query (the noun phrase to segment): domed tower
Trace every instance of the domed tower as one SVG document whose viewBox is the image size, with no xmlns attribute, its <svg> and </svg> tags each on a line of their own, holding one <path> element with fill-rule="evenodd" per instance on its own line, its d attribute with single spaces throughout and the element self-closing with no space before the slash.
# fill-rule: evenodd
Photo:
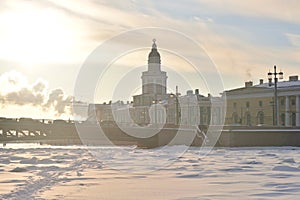
<svg viewBox="0 0 300 200">
<path fill-rule="evenodd" d="M 151 51 L 148 56 L 148 63 L 149 67 L 153 66 L 157 66 L 155 65 L 150 65 L 153 64 L 159 64 L 161 63 L 159 51 L 158 53 L 157 48 L 156 41 L 157 40 L 153 39 L 153 42 Z"/>
<path fill-rule="evenodd" d="M 161 62 L 160 55 L 157 49 L 156 41 L 154 38 L 151 51 L 148 56 L 148 71 L 143 72 L 142 75 L 142 94 L 152 94 L 156 96 L 157 100 L 166 94 L 167 77 L 166 72 L 162 71 L 161 70 Z"/>
</svg>

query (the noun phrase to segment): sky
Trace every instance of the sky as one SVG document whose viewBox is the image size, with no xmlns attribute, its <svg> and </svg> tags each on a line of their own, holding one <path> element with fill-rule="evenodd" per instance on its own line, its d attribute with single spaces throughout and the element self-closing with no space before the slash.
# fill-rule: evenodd
<svg viewBox="0 0 300 200">
<path fill-rule="evenodd" d="M 140 93 L 141 73 L 147 69 L 147 57 L 152 44 L 152 38 L 156 38 L 162 62 L 162 69 L 168 72 L 168 91 L 173 93 L 177 84 L 182 94 L 188 89 L 200 88 L 200 92 L 206 95 L 210 93 L 216 96 L 223 91 L 243 86 L 245 81 L 253 81 L 256 85 L 261 77 L 266 80 L 266 74 L 275 65 L 284 72 L 285 80 L 290 75 L 298 75 L 300 63 L 300 5 L 298 1 L 264 0 L 239 1 L 235 0 L 188 0 L 184 1 L 150 0 L 145 1 L 89 0 L 1 0 L 0 8 L 0 117 L 64 118 L 70 118 L 72 111 L 70 106 L 73 101 L 80 107 L 83 102 L 91 102 L 100 103 L 111 100 L 130 100 L 131 95 Z M 94 94 L 87 94 L 83 83 L 75 96 L 79 77 L 82 77 L 83 68 L 92 62 L 93 66 L 88 74 L 97 76 Z M 106 58 L 113 58 L 108 66 L 101 66 Z M 212 82 L 218 82 L 220 87 L 214 89 Z M 188 46 L 191 41 L 200 48 Z M 89 80 L 88 76 L 82 78 Z M 121 49 L 125 49 L 123 55 Z"/>
</svg>

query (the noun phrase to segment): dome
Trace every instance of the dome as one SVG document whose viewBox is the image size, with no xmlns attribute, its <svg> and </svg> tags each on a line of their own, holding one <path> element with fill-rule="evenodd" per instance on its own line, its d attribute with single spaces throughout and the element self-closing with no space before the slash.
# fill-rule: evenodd
<svg viewBox="0 0 300 200">
<path fill-rule="evenodd" d="M 150 51 L 148 58 L 149 57 L 150 60 L 150 57 L 160 57 L 160 55 L 158 51 L 156 50 L 158 49 L 152 49 L 151 53 Z"/>
<path fill-rule="evenodd" d="M 160 63 L 160 55 L 158 51 L 157 50 L 157 46 L 155 42 L 157 41 L 154 39 L 153 38 L 153 42 L 151 51 L 148 56 L 148 63 Z"/>
</svg>

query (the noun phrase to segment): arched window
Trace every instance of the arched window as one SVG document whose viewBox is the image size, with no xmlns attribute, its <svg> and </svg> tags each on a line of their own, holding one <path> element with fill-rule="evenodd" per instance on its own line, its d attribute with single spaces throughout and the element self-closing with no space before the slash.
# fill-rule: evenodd
<svg viewBox="0 0 300 200">
<path fill-rule="evenodd" d="M 283 112 L 280 116 L 280 123 L 283 127 L 285 124 L 285 115 Z"/>
<path fill-rule="evenodd" d="M 263 111 L 259 111 L 257 115 L 257 124 L 264 124 L 264 115 Z"/>
<path fill-rule="evenodd" d="M 291 116 L 291 118 L 292 126 L 296 126 L 296 113 L 292 113 Z"/>
<path fill-rule="evenodd" d="M 248 111 L 245 115 L 245 117 L 246 125 L 251 126 L 251 116 L 249 112 Z"/>
</svg>

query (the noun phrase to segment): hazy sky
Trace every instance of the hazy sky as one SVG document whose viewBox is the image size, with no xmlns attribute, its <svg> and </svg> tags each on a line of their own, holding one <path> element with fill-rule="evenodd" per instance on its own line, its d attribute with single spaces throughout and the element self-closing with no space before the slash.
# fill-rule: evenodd
<svg viewBox="0 0 300 200">
<path fill-rule="evenodd" d="M 286 80 L 291 75 L 299 74 L 300 58 L 300 1 L 292 0 L 285 1 L 279 0 L 253 0 L 249 1 L 227 0 L 191 0 L 181 1 L 153 0 L 141 1 L 133 0 L 129 1 L 67 0 L 1 0 L 0 6 L 0 90 L 1 116 L 21 117 L 19 116 L 48 117 L 59 116 L 66 111 L 72 96 L 76 79 L 81 68 L 90 54 L 105 41 L 109 40 L 117 35 L 134 29 L 146 27 L 157 27 L 174 30 L 186 35 L 200 45 L 211 60 L 223 81 L 225 90 L 243 86 L 244 82 L 251 80 L 256 84 L 259 78 L 266 78 L 266 73 L 275 64 L 284 72 Z M 184 61 L 174 54 L 162 49 L 161 54 L 163 67 L 168 73 L 169 92 L 173 90 L 177 84 L 184 94 L 185 89 L 189 89 L 185 84 L 177 81 L 181 78 L 190 80 L 192 89 L 199 87 L 204 94 L 209 93 L 217 94 L 222 91 L 209 91 L 201 86 L 203 81 L 199 80 L 189 63 Z M 131 71 L 131 75 L 124 79 L 135 84 L 141 83 L 140 72 L 146 69 L 147 56 L 152 43 L 150 36 L 138 38 L 144 40 L 142 50 L 136 51 L 118 59 L 113 62 L 114 66 L 110 68 L 112 74 L 119 74 L 118 69 L 125 65 L 119 73 L 127 73 Z M 167 41 L 185 49 L 184 45 L 180 46 L 177 40 L 167 35 L 156 35 L 158 48 L 163 47 L 163 43 Z M 95 99 L 100 102 L 107 101 L 112 98 L 104 92 L 96 95 Z M 118 85 L 122 76 L 110 80 L 112 84 Z M 194 52 L 191 56 L 203 60 L 201 55 Z M 80 100 L 89 101 L 83 91 Z M 127 84 L 121 84 L 120 88 L 127 88 Z M 129 40 L 124 42 L 128 44 L 136 42 Z M 109 79 L 104 84 L 110 85 Z M 137 94 L 139 89 L 135 88 Z"/>
</svg>

